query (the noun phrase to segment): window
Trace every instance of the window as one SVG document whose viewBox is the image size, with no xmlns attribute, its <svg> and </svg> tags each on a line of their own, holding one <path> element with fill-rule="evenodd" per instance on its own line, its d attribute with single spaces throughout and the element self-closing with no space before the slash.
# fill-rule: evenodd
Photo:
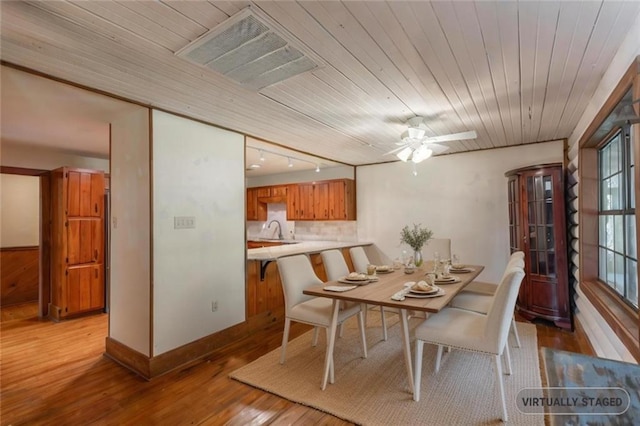
<svg viewBox="0 0 640 426">
<path fill-rule="evenodd" d="M 613 289 L 627 303 L 638 309 L 637 247 L 635 221 L 634 155 L 629 126 L 625 126 L 606 142 L 598 151 L 599 210 L 598 255 L 599 260 L 598 275 L 599 279 Z"/>
</svg>

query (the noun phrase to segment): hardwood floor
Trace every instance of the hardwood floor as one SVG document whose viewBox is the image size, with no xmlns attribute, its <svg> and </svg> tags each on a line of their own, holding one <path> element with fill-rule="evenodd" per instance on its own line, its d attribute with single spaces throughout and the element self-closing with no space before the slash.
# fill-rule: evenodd
<svg viewBox="0 0 640 426">
<path fill-rule="evenodd" d="M 121 425 L 172 424 L 235 425 L 290 424 L 346 425 L 350 424 L 325 413 L 300 405 L 229 379 L 228 373 L 280 346 L 283 325 L 275 324 L 251 337 L 231 344 L 219 352 L 148 382 L 103 356 L 105 338 L 107 334 L 107 313 L 56 323 L 36 318 L 28 306 L 2 308 L 1 339 L 1 378 L 0 425 L 75 424 Z M 590 347 L 583 336 L 537 323 L 539 345 L 590 354 Z M 291 330 L 291 338 L 306 332 L 310 327 L 294 323 Z"/>
</svg>

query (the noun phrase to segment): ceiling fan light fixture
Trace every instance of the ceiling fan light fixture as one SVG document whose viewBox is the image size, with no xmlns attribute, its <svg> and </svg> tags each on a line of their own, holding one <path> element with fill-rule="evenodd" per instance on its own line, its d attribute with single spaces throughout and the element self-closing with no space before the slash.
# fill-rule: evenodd
<svg viewBox="0 0 640 426">
<path fill-rule="evenodd" d="M 413 151 L 411 147 L 406 147 L 396 154 L 396 155 L 401 161 L 406 162 L 409 158 L 411 155 Z"/>
<path fill-rule="evenodd" d="M 431 149 L 430 149 L 425 145 L 421 145 L 413 152 L 412 161 L 415 163 L 419 163 L 427 159 L 432 156 L 433 152 Z"/>
</svg>

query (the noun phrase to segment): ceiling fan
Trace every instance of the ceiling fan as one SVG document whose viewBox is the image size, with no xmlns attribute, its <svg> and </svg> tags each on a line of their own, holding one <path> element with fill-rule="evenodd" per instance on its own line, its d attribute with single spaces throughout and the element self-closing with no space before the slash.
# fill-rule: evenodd
<svg viewBox="0 0 640 426">
<path fill-rule="evenodd" d="M 439 154 L 447 151 L 450 147 L 439 143 L 459 140 L 474 139 L 478 136 L 475 131 L 469 131 L 445 135 L 429 137 L 425 136 L 427 128 L 424 117 L 418 116 L 408 120 L 409 127 L 401 136 L 401 141 L 395 144 L 400 146 L 384 155 L 394 154 L 401 160 L 405 162 L 411 159 L 414 163 L 418 163 L 428 158 L 434 154 Z"/>
</svg>

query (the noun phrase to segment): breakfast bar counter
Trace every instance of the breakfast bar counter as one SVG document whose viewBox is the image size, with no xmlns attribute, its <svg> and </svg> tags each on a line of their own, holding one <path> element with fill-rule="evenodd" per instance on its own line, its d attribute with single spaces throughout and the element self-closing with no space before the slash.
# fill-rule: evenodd
<svg viewBox="0 0 640 426">
<path fill-rule="evenodd" d="M 247 260 L 272 261 L 280 257 L 288 256 L 298 254 L 316 254 L 328 249 L 340 249 L 358 246 L 368 246 L 374 243 L 366 241 L 362 242 L 318 241 L 297 241 L 285 240 L 287 244 L 251 249 L 247 250 Z"/>
<path fill-rule="evenodd" d="M 349 248 L 359 246 L 372 246 L 373 242 L 361 241 L 342 242 L 338 241 L 303 241 L 299 240 L 294 243 L 288 240 L 286 244 L 251 249 L 247 249 L 246 294 L 246 318 L 258 317 L 267 322 L 282 319 L 284 314 L 284 297 L 276 260 L 281 257 L 299 254 L 308 254 L 316 274 L 323 282 L 327 280 L 326 274 L 320 253 L 325 250 L 336 249 L 341 250 L 350 269 L 354 271 L 349 252 Z"/>
</svg>

